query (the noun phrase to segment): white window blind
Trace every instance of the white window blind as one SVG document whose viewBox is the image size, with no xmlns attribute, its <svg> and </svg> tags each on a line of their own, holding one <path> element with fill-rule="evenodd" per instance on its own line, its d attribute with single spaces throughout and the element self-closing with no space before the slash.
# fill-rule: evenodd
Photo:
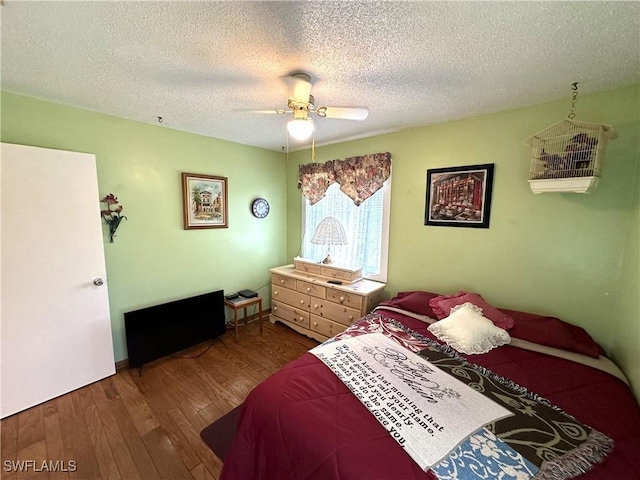
<svg viewBox="0 0 640 480">
<path fill-rule="evenodd" d="M 348 197 L 340 191 L 340 185 L 336 183 L 328 188 L 325 197 L 314 205 L 309 205 L 309 201 L 303 197 L 303 226 L 302 257 L 315 261 L 322 261 L 329 251 L 335 265 L 362 268 L 364 277 L 374 280 L 386 282 L 387 272 L 390 190 L 391 177 L 389 178 L 381 189 L 358 206 Z M 333 216 L 343 224 L 349 243 L 343 246 L 314 245 L 310 241 L 318 224 L 327 216 Z"/>
</svg>

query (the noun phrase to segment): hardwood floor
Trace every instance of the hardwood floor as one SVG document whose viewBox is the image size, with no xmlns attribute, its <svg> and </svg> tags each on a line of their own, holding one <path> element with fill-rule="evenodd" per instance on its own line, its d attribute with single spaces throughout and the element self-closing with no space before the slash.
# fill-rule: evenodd
<svg viewBox="0 0 640 480">
<path fill-rule="evenodd" d="M 176 358 L 181 355 L 195 357 L 209 347 L 206 343 L 145 365 L 141 372 L 137 369 L 120 371 L 113 376 L 4 419 L 0 422 L 2 463 L 0 478 L 9 480 L 36 479 L 40 480 L 75 479 L 217 479 L 223 464 L 201 440 L 199 433 L 205 427 L 241 403 L 256 384 L 318 343 L 280 324 L 274 325 L 265 320 L 262 337 L 256 321 L 240 328 L 239 341 L 235 341 L 233 330 L 214 341 L 206 352 L 196 358 Z M 8 467 L 18 460 L 33 460 L 29 470 L 20 472 Z"/>
</svg>

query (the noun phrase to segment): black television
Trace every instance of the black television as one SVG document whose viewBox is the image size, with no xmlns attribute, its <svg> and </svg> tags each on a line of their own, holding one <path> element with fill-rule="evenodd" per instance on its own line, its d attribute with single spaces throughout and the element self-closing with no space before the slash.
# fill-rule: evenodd
<svg viewBox="0 0 640 480">
<path fill-rule="evenodd" d="M 126 339 L 127 343 L 128 364 L 131 369 L 141 367 L 146 363 L 214 338 L 224 334 L 226 330 L 224 299 L 224 291 L 220 290 L 124 313 Z"/>
</svg>

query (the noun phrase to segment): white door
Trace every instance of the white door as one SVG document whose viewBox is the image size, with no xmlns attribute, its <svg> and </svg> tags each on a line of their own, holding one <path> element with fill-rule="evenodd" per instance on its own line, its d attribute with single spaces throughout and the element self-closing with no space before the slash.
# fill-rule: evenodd
<svg viewBox="0 0 640 480">
<path fill-rule="evenodd" d="M 0 157 L 1 265 L 1 327 L 0 331 L 1 387 L 0 419 L 113 374 L 115 369 L 111 330 L 95 155 L 3 143 Z"/>
</svg>

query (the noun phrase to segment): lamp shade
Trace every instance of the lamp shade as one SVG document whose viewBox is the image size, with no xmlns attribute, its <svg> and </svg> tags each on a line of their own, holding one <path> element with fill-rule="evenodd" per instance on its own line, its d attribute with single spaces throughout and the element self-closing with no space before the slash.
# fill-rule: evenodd
<svg viewBox="0 0 640 480">
<path fill-rule="evenodd" d="M 293 119 L 287 123 L 287 129 L 290 135 L 294 138 L 300 140 L 304 140 L 309 138 L 313 132 L 315 127 L 311 119 L 300 119 Z"/>
<path fill-rule="evenodd" d="M 347 245 L 348 243 L 346 234 L 344 228 L 337 218 L 329 216 L 324 218 L 317 226 L 311 239 L 311 243 L 319 245 Z"/>
</svg>

